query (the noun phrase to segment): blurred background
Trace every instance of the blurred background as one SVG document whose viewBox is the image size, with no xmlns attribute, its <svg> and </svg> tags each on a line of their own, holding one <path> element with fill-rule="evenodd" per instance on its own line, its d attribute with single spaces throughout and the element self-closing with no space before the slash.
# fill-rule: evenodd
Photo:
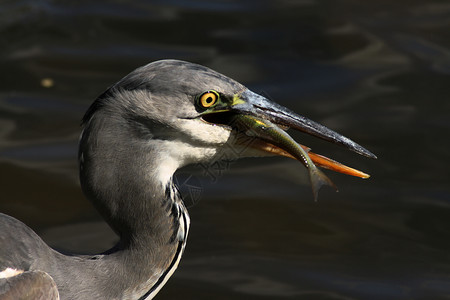
<svg viewBox="0 0 450 300">
<path fill-rule="evenodd" d="M 314 203 L 305 169 L 300 163 L 284 158 L 252 159 L 232 161 L 207 167 L 195 166 L 179 171 L 176 177 L 188 205 L 192 223 L 187 248 L 178 270 L 156 299 L 404 299 L 450 299 L 450 293 L 450 138 L 450 2 L 437 0 L 421 1 L 292 0 L 266 1 L 247 0 L 197 1 L 162 0 L 102 1 L 1 0 L 0 9 L 0 211 L 20 219 L 37 231 L 49 244 L 62 250 L 89 253 L 107 250 L 116 239 L 79 190 L 76 154 L 81 118 L 91 102 L 109 86 L 137 67 L 162 58 L 176 58 L 206 65 L 239 81 L 253 90 L 354 140 L 378 155 L 378 160 L 371 160 L 301 133 L 293 133 L 295 139 L 321 153 L 369 173 L 373 177 L 364 180 L 327 172 L 339 188 L 339 193 L 324 188 Z"/>
</svg>

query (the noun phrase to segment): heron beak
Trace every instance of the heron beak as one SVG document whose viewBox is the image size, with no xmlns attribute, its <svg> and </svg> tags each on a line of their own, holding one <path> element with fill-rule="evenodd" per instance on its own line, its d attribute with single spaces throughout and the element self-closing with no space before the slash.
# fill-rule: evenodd
<svg viewBox="0 0 450 300">
<path fill-rule="evenodd" d="M 241 94 L 234 97 L 231 108 L 233 112 L 258 118 L 262 120 L 267 120 L 283 129 L 292 128 L 336 144 L 340 144 L 350 150 L 367 157 L 376 159 L 376 156 L 368 150 L 353 141 L 322 125 L 297 114 L 292 111 L 253 92 L 246 90 Z M 307 146 L 299 145 L 306 151 L 313 162 L 318 166 L 342 173 L 362 178 L 368 178 L 370 175 L 342 164 L 324 156 L 311 152 Z M 255 141 L 252 146 L 267 152 L 296 159 L 289 150 L 278 146 L 283 144 L 284 136 L 278 136 L 280 140 L 275 142 L 262 139 Z"/>
</svg>

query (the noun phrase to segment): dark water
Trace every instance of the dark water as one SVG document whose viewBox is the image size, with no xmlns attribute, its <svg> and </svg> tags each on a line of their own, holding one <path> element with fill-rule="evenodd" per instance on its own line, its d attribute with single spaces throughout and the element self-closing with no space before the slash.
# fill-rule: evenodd
<svg viewBox="0 0 450 300">
<path fill-rule="evenodd" d="M 295 134 L 296 139 L 322 153 L 368 172 L 373 178 L 364 180 L 328 173 L 340 188 L 340 193 L 323 190 L 317 203 L 313 202 L 304 169 L 299 163 L 286 159 L 251 159 L 234 162 L 206 171 L 199 167 L 179 171 L 177 178 L 189 204 L 192 223 L 187 250 L 179 268 L 157 299 L 252 299 L 450 299 L 450 293 L 450 142 L 450 3 L 446 1 L 317 1 L 95 1 L 4 1 L 0 2 L 0 211 L 15 216 L 33 227 L 53 246 L 85 252 L 105 250 L 114 243 L 114 237 L 79 191 L 76 156 L 80 120 L 91 101 L 108 86 L 136 67 L 161 58 L 176 58 L 204 64 L 242 82 L 252 89 L 355 140 L 378 155 L 378 160 L 371 160 L 301 134 Z"/>
</svg>

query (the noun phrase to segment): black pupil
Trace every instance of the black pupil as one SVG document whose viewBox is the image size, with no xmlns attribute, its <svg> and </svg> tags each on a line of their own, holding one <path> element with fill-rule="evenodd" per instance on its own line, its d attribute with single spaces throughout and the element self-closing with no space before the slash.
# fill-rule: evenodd
<svg viewBox="0 0 450 300">
<path fill-rule="evenodd" d="M 208 104 L 213 102 L 213 98 L 214 97 L 210 96 L 206 99 L 206 101 Z"/>
</svg>

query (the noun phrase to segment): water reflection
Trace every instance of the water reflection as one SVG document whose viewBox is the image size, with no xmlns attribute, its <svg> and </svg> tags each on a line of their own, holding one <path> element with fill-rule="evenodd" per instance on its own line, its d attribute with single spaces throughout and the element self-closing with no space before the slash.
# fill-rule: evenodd
<svg viewBox="0 0 450 300">
<path fill-rule="evenodd" d="M 263 297 L 305 299 L 443 299 L 450 295 L 450 241 L 449 174 L 446 167 L 450 162 L 447 133 L 450 127 L 448 95 L 450 48 L 447 36 L 450 5 L 439 1 L 373 1 L 357 2 L 349 0 L 331 2 L 309 1 L 131 1 L 100 1 L 81 4 L 75 1 L 11 1 L 0 4 L 0 70 L 0 154 L 2 199 L 0 211 L 16 216 L 43 233 L 46 240 L 61 249 L 85 252 L 104 250 L 114 242 L 114 237 L 79 191 L 77 178 L 76 149 L 81 117 L 92 100 L 108 86 L 139 65 L 161 58 L 173 57 L 202 63 L 245 83 L 251 88 L 354 139 L 378 155 L 379 161 L 369 161 L 341 149 L 299 134 L 294 137 L 317 151 L 371 173 L 373 177 L 367 182 L 330 173 L 341 192 L 322 190 L 318 203 L 313 203 L 306 175 L 301 165 L 292 161 L 279 159 L 241 161 L 234 163 L 214 183 L 198 167 L 180 171 L 181 182 L 202 188 L 200 200 L 193 199 L 190 212 L 193 223 L 186 254 L 178 270 L 157 299 L 173 299 L 182 294 L 194 299 L 259 299 Z M 41 82 L 48 77 L 54 84 L 46 88 Z M 182 180 L 193 173 L 193 181 Z M 98 233 L 91 235 L 93 225 Z"/>
</svg>

